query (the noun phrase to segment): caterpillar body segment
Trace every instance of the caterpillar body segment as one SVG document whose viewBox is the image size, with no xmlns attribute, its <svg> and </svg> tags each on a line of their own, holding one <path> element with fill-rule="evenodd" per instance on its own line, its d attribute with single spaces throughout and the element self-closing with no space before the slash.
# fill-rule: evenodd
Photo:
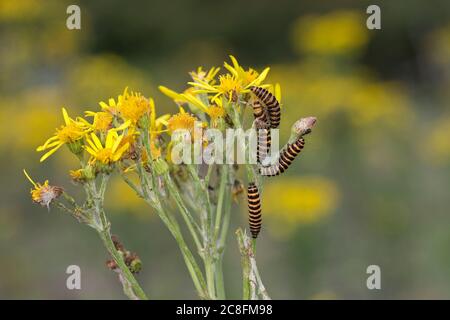
<svg viewBox="0 0 450 320">
<path fill-rule="evenodd" d="M 253 113 L 255 120 L 258 120 L 264 123 L 269 123 L 269 120 L 266 109 L 265 108 L 261 102 L 257 99 L 254 99 L 252 103 Z"/>
</svg>

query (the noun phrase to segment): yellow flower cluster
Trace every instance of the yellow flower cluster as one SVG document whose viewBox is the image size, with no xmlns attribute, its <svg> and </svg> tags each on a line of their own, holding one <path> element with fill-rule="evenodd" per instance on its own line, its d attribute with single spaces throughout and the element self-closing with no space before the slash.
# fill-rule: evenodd
<svg viewBox="0 0 450 320">
<path fill-rule="evenodd" d="M 189 73 L 192 79 L 184 92 L 178 93 L 163 86 L 158 87 L 163 93 L 173 99 L 179 108 L 178 113 L 164 115 L 157 117 L 154 100 L 127 88 L 118 97 L 99 102 L 100 110 L 87 110 L 83 117 L 70 117 L 66 109 L 62 108 L 64 122 L 46 142 L 37 148 L 37 152 L 44 152 L 41 162 L 47 159 L 64 145 L 79 158 L 82 168 L 70 171 L 70 175 L 75 182 L 82 182 L 95 177 L 95 171 L 119 169 L 128 170 L 135 168 L 137 159 L 145 164 L 162 156 L 170 160 L 171 143 L 166 138 L 178 129 L 193 130 L 198 122 L 202 128 L 211 127 L 225 129 L 227 125 L 225 119 L 231 109 L 234 117 L 245 109 L 238 106 L 242 101 L 248 100 L 251 85 L 269 88 L 279 99 L 280 89 L 278 84 L 274 85 L 263 83 L 270 69 L 266 68 L 260 73 L 254 69 L 242 67 L 234 56 L 230 56 L 231 63 L 224 62 L 225 74 L 220 74 L 220 67 L 213 67 L 206 71 L 201 67 Z M 235 108 L 229 108 L 234 104 Z"/>
<path fill-rule="evenodd" d="M 85 111 L 83 116 L 70 116 L 66 108 L 62 108 L 63 124 L 55 130 L 55 134 L 36 149 L 42 153 L 41 162 L 47 159 L 64 145 L 78 158 L 80 166 L 68 172 L 74 183 L 90 185 L 90 181 L 94 181 L 98 175 L 108 175 L 117 170 L 125 179 L 131 179 L 136 176 L 141 176 L 143 172 L 162 172 L 167 169 L 176 171 L 172 164 L 171 152 L 173 148 L 172 135 L 179 129 L 188 130 L 194 138 L 198 131 L 193 129 L 200 128 L 204 129 L 213 128 L 225 131 L 236 126 L 235 119 L 243 119 L 247 104 L 253 97 L 250 91 L 251 86 L 267 88 L 280 102 L 281 92 L 279 84 L 264 83 L 270 68 L 264 69 L 260 72 L 255 69 L 242 67 L 234 56 L 230 56 L 231 63 L 224 62 L 225 72 L 221 73 L 219 67 L 204 68 L 200 67 L 190 73 L 192 81 L 188 81 L 186 89 L 180 93 L 163 86 L 158 87 L 162 92 L 173 100 L 178 108 L 178 112 L 158 116 L 154 100 L 127 88 L 116 97 L 111 97 L 99 102 L 99 109 Z M 47 180 L 44 184 L 34 183 L 27 174 L 34 187 L 32 194 L 33 201 L 48 207 L 62 192 L 62 188 L 50 186 Z M 205 145 L 208 140 L 203 140 Z"/>
</svg>

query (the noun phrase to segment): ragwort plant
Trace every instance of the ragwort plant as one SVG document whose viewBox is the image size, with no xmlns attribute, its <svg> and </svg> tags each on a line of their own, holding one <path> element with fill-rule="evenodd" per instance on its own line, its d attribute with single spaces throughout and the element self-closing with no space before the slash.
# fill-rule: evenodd
<svg viewBox="0 0 450 320">
<path fill-rule="evenodd" d="M 101 109 L 97 111 L 85 111 L 85 117 L 71 118 L 66 109 L 62 109 L 64 124 L 36 151 L 43 152 L 41 163 L 63 146 L 78 158 L 80 166 L 69 172 L 71 179 L 85 191 L 84 202 L 77 201 L 60 187 L 51 185 L 46 181 L 42 184 L 36 182 L 24 171 L 33 186 L 31 193 L 33 201 L 46 207 L 55 206 L 76 218 L 80 223 L 88 225 L 96 231 L 111 257 L 106 266 L 117 273 L 125 294 L 131 299 L 148 299 L 135 277 L 141 268 L 141 261 L 137 255 L 128 251 L 111 232 L 111 223 L 105 210 L 104 199 L 110 177 L 118 174 L 140 198 L 152 207 L 177 243 L 198 296 L 203 299 L 226 299 L 226 294 L 222 268 L 227 236 L 229 230 L 232 202 L 243 193 L 244 187 L 237 177 L 240 166 L 248 182 L 248 201 L 251 238 L 240 227 L 236 232 L 241 258 L 243 281 L 243 299 L 270 299 L 261 279 L 255 259 L 257 237 L 261 228 L 260 192 L 262 185 L 262 176 L 278 175 L 285 170 L 304 146 L 303 136 L 311 131 L 315 118 L 304 118 L 294 123 L 289 141 L 283 150 L 272 155 L 268 154 L 271 141 L 269 128 L 276 129 L 280 121 L 281 86 L 265 83 L 270 68 L 265 69 L 260 73 L 251 68 L 246 70 L 230 55 L 232 64 L 224 63 L 226 73 L 219 75 L 220 68 L 214 67 L 205 72 L 201 67 L 190 73 L 192 81 L 188 82 L 188 88 L 181 94 L 160 85 L 160 90 L 178 105 L 178 113 L 157 116 L 155 104 L 152 99 L 126 89 L 118 98 L 99 103 Z M 174 150 L 178 144 L 194 143 L 200 141 L 201 147 L 214 144 L 202 135 L 202 129 L 215 129 L 221 132 L 231 129 L 245 129 L 247 121 L 245 115 L 248 108 L 255 119 L 249 126 L 257 129 L 257 162 L 248 161 L 251 152 L 246 152 L 246 162 L 241 165 L 221 160 L 208 164 L 191 161 L 174 161 Z M 251 138 L 239 146 L 244 150 L 250 150 Z M 189 134 L 177 135 L 181 129 Z M 181 224 L 185 224 L 187 231 L 183 233 Z M 186 241 L 188 235 L 192 241 Z"/>
</svg>

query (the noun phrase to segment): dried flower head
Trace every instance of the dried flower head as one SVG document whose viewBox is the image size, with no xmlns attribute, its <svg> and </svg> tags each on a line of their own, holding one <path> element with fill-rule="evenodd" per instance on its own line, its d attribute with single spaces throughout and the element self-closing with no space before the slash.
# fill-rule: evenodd
<svg viewBox="0 0 450 320">
<path fill-rule="evenodd" d="M 31 191 L 31 196 L 33 201 L 39 204 L 48 208 L 49 210 L 49 206 L 52 201 L 57 198 L 63 193 L 63 189 L 61 187 L 48 185 L 50 181 L 46 180 L 43 185 L 34 182 L 25 170 L 23 170 L 24 174 L 33 185 L 35 187 Z"/>
<path fill-rule="evenodd" d="M 318 118 L 314 117 L 305 117 L 307 118 L 302 118 L 295 123 L 293 127 L 293 129 L 297 135 L 302 136 L 310 133 L 315 124 Z"/>
</svg>

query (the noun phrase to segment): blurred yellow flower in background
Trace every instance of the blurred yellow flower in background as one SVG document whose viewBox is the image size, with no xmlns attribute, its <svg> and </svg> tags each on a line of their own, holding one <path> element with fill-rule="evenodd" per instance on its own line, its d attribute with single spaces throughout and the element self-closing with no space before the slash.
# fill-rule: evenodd
<svg viewBox="0 0 450 320">
<path fill-rule="evenodd" d="M 438 164 L 447 164 L 450 160 L 450 116 L 446 116 L 448 117 L 444 117 L 433 124 L 433 127 L 428 135 L 427 142 L 428 140 L 427 148 L 429 152 L 427 152 L 427 159 L 430 159 L 433 163 Z"/>
<path fill-rule="evenodd" d="M 37 0 L 23 0 L 19 1 L 11 0 L 2 0 L 0 3 L 0 20 L 6 21 L 19 20 L 25 20 L 29 18 L 40 14 L 43 7 L 41 2 Z"/>
<path fill-rule="evenodd" d="M 302 17 L 295 23 L 292 35 L 293 43 L 296 49 L 300 52 L 305 52 L 315 54 L 332 55 L 347 54 L 353 52 L 365 45 L 368 41 L 368 31 L 365 24 L 364 15 L 358 11 L 342 10 L 344 11 L 336 11 L 323 15 L 310 15 Z"/>
<path fill-rule="evenodd" d="M 262 207 L 264 212 L 263 219 L 267 219 L 269 225 L 268 230 L 272 231 L 276 234 L 287 235 L 299 225 L 313 223 L 319 221 L 333 212 L 338 206 L 340 197 L 340 193 L 335 182 L 327 178 L 318 176 L 292 177 L 281 178 L 271 181 L 267 181 L 267 185 L 264 186 L 262 198 Z"/>
<path fill-rule="evenodd" d="M 139 216 L 145 218 L 151 217 L 152 215 L 150 211 L 146 205 L 142 200 L 120 177 L 114 176 L 116 177 L 112 177 L 108 185 L 108 189 L 106 193 L 105 205 L 107 209 L 114 213 L 125 213 Z M 128 177 L 129 179 L 134 181 L 131 173 Z"/>
<path fill-rule="evenodd" d="M 276 68 L 273 75 L 278 79 L 284 79 L 285 84 L 284 89 L 284 104 L 288 106 L 295 105 L 301 106 L 303 112 L 314 114 L 323 121 L 338 113 L 344 113 L 355 128 L 373 129 L 377 130 L 381 124 L 387 128 L 404 128 L 410 126 L 414 118 L 414 112 L 411 107 L 411 101 L 407 91 L 400 84 L 393 82 L 379 81 L 375 78 L 356 72 L 349 74 L 341 74 L 332 70 L 326 71 L 319 65 L 311 66 L 308 62 L 297 66 Z M 297 112 L 297 108 L 287 108 L 284 112 L 288 114 Z"/>
<path fill-rule="evenodd" d="M 100 101 L 106 97 L 110 97 L 118 92 L 122 92 L 126 86 L 133 88 L 137 91 L 147 88 L 151 88 L 151 84 L 144 72 L 131 66 L 123 58 L 110 54 L 90 56 L 79 60 L 67 73 L 67 83 L 65 84 L 71 97 L 80 105 L 89 105 L 94 101 Z"/>
</svg>

